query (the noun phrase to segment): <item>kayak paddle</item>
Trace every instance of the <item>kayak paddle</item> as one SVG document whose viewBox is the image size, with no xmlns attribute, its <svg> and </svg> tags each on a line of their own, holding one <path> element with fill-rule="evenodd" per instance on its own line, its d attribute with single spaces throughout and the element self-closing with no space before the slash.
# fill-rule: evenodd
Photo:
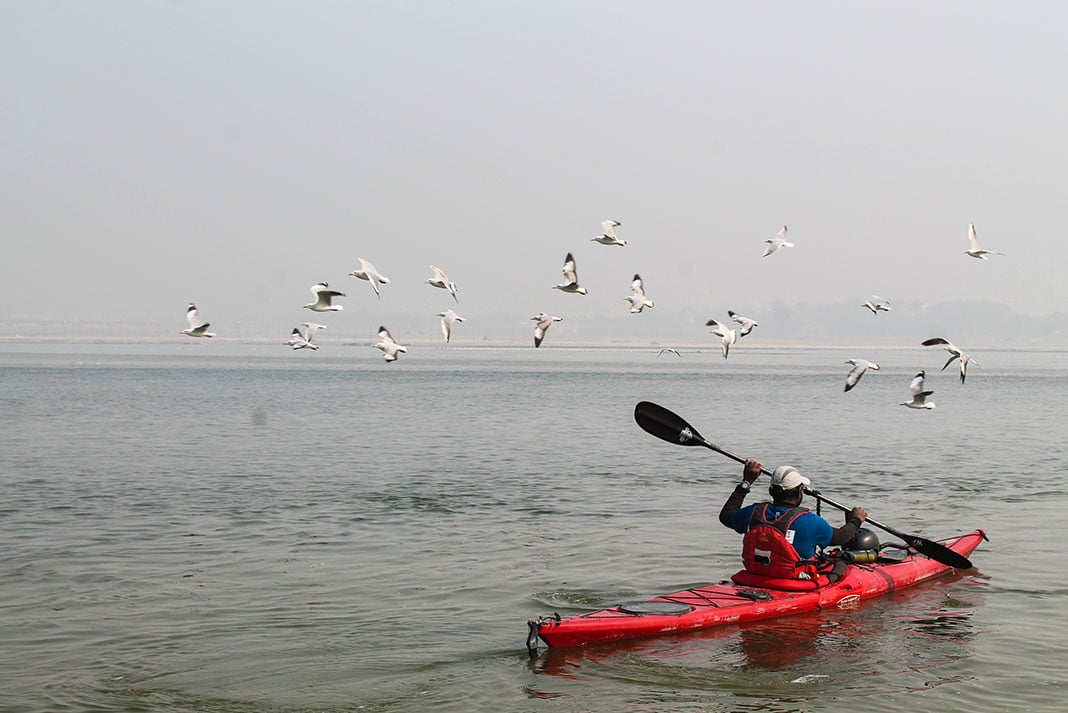
<svg viewBox="0 0 1068 713">
<path fill-rule="evenodd" d="M 744 459 L 725 450 L 702 437 L 696 429 L 675 413 L 655 403 L 643 401 L 636 405 L 634 413 L 635 420 L 642 429 L 654 436 L 668 442 L 686 446 L 703 446 L 740 463 L 746 463 Z M 903 540 L 916 551 L 943 564 L 958 569 L 970 569 L 973 565 L 967 558 L 942 544 L 916 535 L 905 534 L 868 517 L 866 523 L 883 530 Z M 817 491 L 806 488 L 806 493 L 829 505 L 848 513 L 851 509 L 824 496 Z M 771 476 L 771 472 L 763 468 L 761 473 Z"/>
</svg>

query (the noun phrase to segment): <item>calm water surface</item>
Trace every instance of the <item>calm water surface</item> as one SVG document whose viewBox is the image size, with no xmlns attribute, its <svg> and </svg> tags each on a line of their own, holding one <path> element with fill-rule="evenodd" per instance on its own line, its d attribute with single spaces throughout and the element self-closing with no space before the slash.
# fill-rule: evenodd
<svg viewBox="0 0 1068 713">
<path fill-rule="evenodd" d="M 937 351 L 872 349 L 867 351 L 737 349 L 726 363 L 715 351 L 657 358 L 655 350 L 419 349 L 387 367 L 372 349 L 334 347 L 309 355 L 276 347 L 194 343 L 177 345 L 0 345 L 0 711 L 889 711 L 1062 710 L 1068 682 L 1064 667 L 1068 598 L 1061 547 L 1068 493 L 1068 369 L 1064 353 L 985 352 L 963 387 Z M 638 400 L 656 401 L 682 414 L 713 442 L 771 465 L 793 463 L 836 501 L 864 505 L 881 523 L 933 538 L 983 526 L 992 539 L 972 556 L 978 568 L 859 607 L 689 635 L 527 656 L 525 620 L 555 611 L 569 614 L 724 578 L 739 567 L 740 539 L 715 520 L 741 469 L 717 453 L 662 444 L 633 425 L 632 410 Z M 912 374 L 924 367 L 938 407 L 928 413 L 902 408 Z M 846 357 L 879 360 L 883 368 L 843 395 Z"/>
</svg>

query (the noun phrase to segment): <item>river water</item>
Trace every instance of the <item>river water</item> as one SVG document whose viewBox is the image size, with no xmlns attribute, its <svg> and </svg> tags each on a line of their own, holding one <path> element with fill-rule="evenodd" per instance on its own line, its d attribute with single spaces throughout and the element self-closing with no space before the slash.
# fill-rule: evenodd
<svg viewBox="0 0 1068 713">
<path fill-rule="evenodd" d="M 1064 352 L 986 351 L 962 386 L 953 367 L 941 373 L 944 352 L 919 349 L 742 349 L 656 356 L 656 349 L 419 349 L 386 366 L 373 349 L 333 347 L 306 354 L 276 346 L 197 342 L 159 345 L 0 344 L 0 711 L 889 711 L 1062 710 L 1068 686 L 1064 665 L 1068 593 L 1060 551 L 1068 496 L 1068 369 Z M 715 519 L 741 468 L 713 451 L 666 445 L 638 429 L 631 415 L 638 400 L 656 401 L 685 417 L 710 441 L 770 466 L 792 463 L 835 501 L 863 505 L 878 521 L 931 539 L 983 527 L 991 538 L 971 557 L 977 568 L 847 610 L 602 647 L 525 652 L 526 620 L 555 611 L 565 615 L 723 579 L 739 567 L 740 538 Z M 936 410 L 903 409 L 913 373 L 926 368 Z M 881 362 L 852 392 L 842 393 L 848 359 L 855 355 Z"/>
</svg>

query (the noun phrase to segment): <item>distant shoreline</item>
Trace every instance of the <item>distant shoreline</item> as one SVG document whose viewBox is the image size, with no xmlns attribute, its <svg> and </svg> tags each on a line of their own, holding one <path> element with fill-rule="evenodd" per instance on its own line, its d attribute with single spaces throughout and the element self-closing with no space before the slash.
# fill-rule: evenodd
<svg viewBox="0 0 1068 713">
<path fill-rule="evenodd" d="M 56 337 L 40 336 L 24 337 L 0 336 L 0 347 L 44 345 L 100 346 L 174 346 L 199 343 L 204 344 L 264 346 L 283 345 L 281 340 L 273 337 L 190 339 L 163 337 L 155 339 L 140 337 Z M 563 339 L 542 346 L 548 350 L 596 350 L 655 351 L 669 347 L 694 353 L 720 353 L 719 345 L 708 341 L 663 343 L 611 341 L 587 342 Z M 818 351 L 823 350 L 875 350 L 894 351 L 937 350 L 917 344 L 896 343 L 834 343 L 818 344 L 785 340 L 763 340 L 746 344 L 735 348 L 765 351 L 792 350 Z M 535 349 L 527 340 L 486 339 L 456 341 L 447 345 L 438 340 L 408 340 L 406 344 L 419 348 L 434 348 L 458 350 L 510 350 Z M 1051 353 L 1068 352 L 1068 345 L 1019 345 L 1011 347 L 979 344 L 973 346 L 972 351 L 989 351 Z M 320 342 L 323 348 L 367 348 L 372 346 L 373 340 L 366 341 Z"/>
</svg>

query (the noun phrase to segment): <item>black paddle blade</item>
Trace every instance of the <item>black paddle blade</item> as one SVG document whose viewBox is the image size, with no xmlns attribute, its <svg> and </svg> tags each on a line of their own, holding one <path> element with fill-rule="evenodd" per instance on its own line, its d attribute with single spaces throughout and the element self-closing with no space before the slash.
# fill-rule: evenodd
<svg viewBox="0 0 1068 713">
<path fill-rule="evenodd" d="M 907 543 L 918 552 L 934 560 L 951 567 L 964 570 L 974 567 L 969 559 L 940 543 L 916 536 L 910 535 L 903 538 Z"/>
<path fill-rule="evenodd" d="M 644 430 L 654 436 L 671 443 L 688 446 L 709 446 L 706 440 L 689 424 L 676 414 L 669 410 L 652 402 L 642 401 L 637 404 L 634 411 L 634 417 L 637 424 Z"/>
</svg>

